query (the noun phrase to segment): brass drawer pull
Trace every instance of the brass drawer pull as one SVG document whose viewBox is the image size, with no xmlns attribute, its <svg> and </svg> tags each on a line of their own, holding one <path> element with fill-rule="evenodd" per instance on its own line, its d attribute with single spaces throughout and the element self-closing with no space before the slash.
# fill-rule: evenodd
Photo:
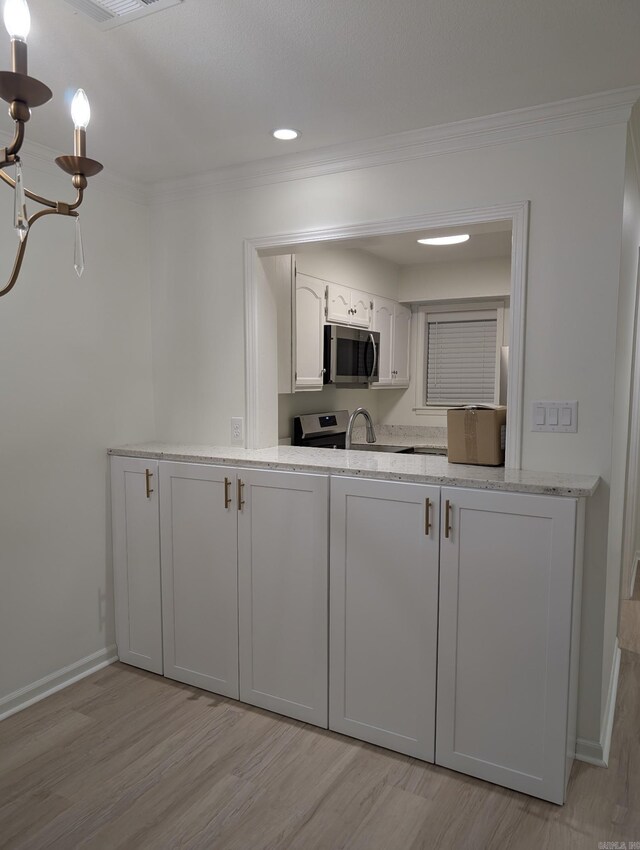
<svg viewBox="0 0 640 850">
<path fill-rule="evenodd" d="M 428 497 L 425 500 L 425 535 L 430 537 L 431 526 L 432 528 L 431 517 L 431 501 Z"/>
<path fill-rule="evenodd" d="M 230 478 L 224 477 L 224 505 L 225 509 L 229 508 L 232 500 L 230 492 L 231 482 Z"/>
<path fill-rule="evenodd" d="M 452 506 L 448 498 L 445 503 L 445 538 L 449 539 L 452 529 L 451 517 L 452 515 Z"/>
<path fill-rule="evenodd" d="M 241 511 L 245 503 L 243 496 L 244 486 L 244 482 L 240 479 L 238 479 L 237 497 L 238 499 L 238 510 Z"/>
<path fill-rule="evenodd" d="M 154 491 L 150 485 L 150 480 L 153 475 L 150 469 L 145 469 L 146 497 L 149 499 Z"/>
</svg>

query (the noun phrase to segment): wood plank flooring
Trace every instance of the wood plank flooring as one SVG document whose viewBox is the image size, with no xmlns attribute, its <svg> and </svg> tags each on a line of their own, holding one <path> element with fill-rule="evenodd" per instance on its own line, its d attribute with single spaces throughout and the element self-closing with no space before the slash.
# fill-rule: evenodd
<svg viewBox="0 0 640 850">
<path fill-rule="evenodd" d="M 234 850 L 474 850 L 597 850 L 599 842 L 640 842 L 640 656 L 624 651 L 609 770 L 575 763 L 566 806 L 559 807 L 251 707 L 117 663 L 0 723 L 0 848 L 30 850 L 39 848 L 117 850 L 192 848 Z"/>
</svg>

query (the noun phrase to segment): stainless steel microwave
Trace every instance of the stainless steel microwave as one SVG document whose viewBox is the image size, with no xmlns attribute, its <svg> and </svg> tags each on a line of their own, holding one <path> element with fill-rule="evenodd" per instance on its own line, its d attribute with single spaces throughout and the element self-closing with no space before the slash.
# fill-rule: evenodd
<svg viewBox="0 0 640 850">
<path fill-rule="evenodd" d="M 346 388 L 366 387 L 378 379 L 380 336 L 379 332 L 360 329 L 337 325 L 326 325 L 324 329 L 324 383 Z"/>
</svg>

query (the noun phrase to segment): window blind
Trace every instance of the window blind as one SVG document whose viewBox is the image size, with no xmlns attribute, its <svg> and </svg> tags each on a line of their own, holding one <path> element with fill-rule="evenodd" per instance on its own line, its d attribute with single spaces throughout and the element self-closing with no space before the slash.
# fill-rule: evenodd
<svg viewBox="0 0 640 850">
<path fill-rule="evenodd" d="M 426 359 L 426 405 L 452 406 L 456 404 L 493 403 L 495 399 L 495 388 L 497 319 L 439 320 L 434 314 L 426 323 L 427 338 L 425 347 Z"/>
</svg>

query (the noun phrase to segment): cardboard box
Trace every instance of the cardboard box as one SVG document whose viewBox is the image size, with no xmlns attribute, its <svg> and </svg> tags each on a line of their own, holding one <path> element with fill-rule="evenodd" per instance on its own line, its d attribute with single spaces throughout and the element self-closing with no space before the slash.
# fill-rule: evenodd
<svg viewBox="0 0 640 850">
<path fill-rule="evenodd" d="M 459 463 L 497 466 L 505 463 L 506 406 L 488 405 L 486 406 L 472 406 L 447 410 L 448 462 Z"/>
</svg>

